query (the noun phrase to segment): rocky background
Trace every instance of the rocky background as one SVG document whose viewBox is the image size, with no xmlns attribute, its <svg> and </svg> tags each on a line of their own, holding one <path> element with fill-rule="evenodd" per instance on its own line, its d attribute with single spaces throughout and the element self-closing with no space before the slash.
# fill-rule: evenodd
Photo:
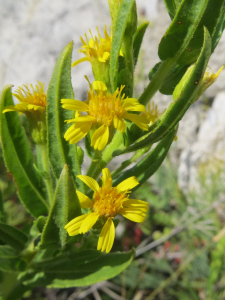
<svg viewBox="0 0 225 300">
<path fill-rule="evenodd" d="M 93 1 L 87 0 L 78 1 L 72 0 L 57 0 L 53 1 L 45 0 L 0 0 L 0 30 L 1 34 L 0 53 L 0 89 L 6 84 L 14 84 L 16 89 L 19 85 L 34 83 L 38 80 L 45 83 L 47 88 L 56 61 L 60 53 L 66 44 L 73 40 L 74 44 L 73 61 L 83 56 L 77 52 L 81 44 L 80 39 L 90 28 L 95 35 L 97 25 L 102 33 L 106 24 L 110 32 L 110 19 L 107 0 L 97 0 Z M 178 134 L 178 140 L 174 142 L 170 154 L 174 168 L 178 168 L 178 179 L 179 185 L 184 192 L 192 189 L 196 184 L 199 166 L 203 164 L 220 165 L 225 162 L 225 72 L 223 70 L 215 84 L 208 89 L 201 99 L 196 102 L 189 110 L 181 122 Z M 147 76 L 148 72 L 158 61 L 157 50 L 159 42 L 170 22 L 169 18 L 162 0 L 137 0 L 137 5 L 140 21 L 149 20 L 150 24 L 145 36 L 142 50 L 140 54 L 140 61 L 136 69 L 136 87 L 135 94 L 137 98 L 148 82 Z M 72 81 L 75 93 L 76 99 L 85 99 L 88 86 L 84 76 L 85 75 L 92 79 L 91 64 L 87 62 L 75 67 L 72 71 Z M 210 66 L 215 73 L 225 62 L 225 33 L 210 60 Z M 160 111 L 164 110 L 173 98 L 157 93 L 153 100 L 158 104 Z"/>
</svg>

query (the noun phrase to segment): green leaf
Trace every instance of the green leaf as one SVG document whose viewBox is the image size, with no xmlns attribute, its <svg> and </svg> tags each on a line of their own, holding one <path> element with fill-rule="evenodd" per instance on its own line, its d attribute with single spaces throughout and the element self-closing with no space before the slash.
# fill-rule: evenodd
<svg viewBox="0 0 225 300">
<path fill-rule="evenodd" d="M 184 0 L 181 4 L 171 24 L 167 30 L 160 43 L 158 50 L 158 54 L 161 60 L 165 60 L 168 58 L 172 58 L 182 53 L 186 49 L 198 26 L 200 22 L 206 8 L 209 0 L 205 0 L 201 1 L 197 0 Z"/>
<path fill-rule="evenodd" d="M 115 151 L 113 155 L 115 156 L 130 152 L 135 151 L 148 145 L 152 144 L 161 139 L 170 132 L 170 130 L 176 126 L 192 103 L 196 96 L 200 88 L 201 84 L 200 84 L 207 66 L 207 64 L 211 54 L 211 38 L 208 30 L 204 27 L 204 42 L 202 50 L 196 63 L 185 85 L 181 91 L 179 97 L 174 101 L 170 105 L 157 122 L 158 126 L 150 133 L 143 137 L 133 145 L 121 151 Z"/>
<path fill-rule="evenodd" d="M 12 226 L 1 223 L 0 224 L 0 240 L 4 242 L 15 249 L 19 251 L 21 251 L 23 250 L 28 239 L 27 235 L 25 234 L 21 231 Z"/>
<path fill-rule="evenodd" d="M 141 184 L 154 174 L 165 158 L 176 135 L 177 129 L 176 127 L 175 130 L 173 130 L 160 141 L 156 147 L 151 151 L 133 167 L 121 173 L 117 176 L 113 182 L 113 185 L 116 186 L 121 182 L 126 179 L 132 176 L 134 176 L 138 178 L 138 180 Z M 138 188 L 140 187 L 140 183 L 137 187 Z"/>
<path fill-rule="evenodd" d="M 225 23 L 224 8 L 225 10 L 224 0 L 218 1 L 215 5 L 215 1 L 210 0 L 200 22 L 196 31 L 193 37 L 188 46 L 188 52 L 186 49 L 179 60 L 179 63 L 175 65 L 168 75 L 164 81 L 163 85 L 161 86 L 160 91 L 163 94 L 170 95 L 173 93 L 174 89 L 179 82 L 181 77 L 183 76 L 187 69 L 191 64 L 195 62 L 199 54 L 202 43 L 203 38 L 202 31 L 203 25 L 208 29 L 210 34 L 212 38 L 212 52 L 213 52 L 221 37 L 224 29 Z M 158 64 L 149 72 L 149 79 L 152 80 L 153 75 L 158 70 L 154 69 L 158 66 Z"/>
<path fill-rule="evenodd" d="M 1 96 L 1 121 L 0 126 L 2 146 L 5 163 L 8 171 L 12 173 L 16 184 L 19 197 L 21 201 L 28 211 L 35 217 L 37 217 L 48 212 L 48 205 L 45 200 L 44 187 L 41 176 L 35 169 L 33 163 L 33 155 L 23 128 L 21 124 L 19 116 L 17 112 L 9 112 L 2 114 L 5 106 L 12 105 L 14 104 L 12 98 L 11 89 L 12 85 L 7 85 L 4 89 Z"/>
<path fill-rule="evenodd" d="M 133 0 L 123 0 L 121 3 L 118 13 L 113 32 L 112 45 L 111 49 L 110 62 L 110 77 L 112 92 L 116 91 L 117 85 L 118 62 L 118 59 L 125 31 L 130 14 L 135 3 L 135 1 Z"/>
<path fill-rule="evenodd" d="M 74 99 L 73 89 L 71 82 L 71 58 L 73 47 L 73 41 L 64 48 L 57 61 L 47 93 L 47 126 L 48 148 L 49 158 L 55 175 L 58 179 L 60 175 L 65 163 L 70 166 L 71 173 L 77 185 L 83 188 L 79 181 L 76 182 L 76 175 L 80 175 L 80 167 L 78 163 L 77 150 L 76 144 L 70 144 L 63 138 L 66 131 L 71 125 L 65 123 L 65 120 L 68 120 L 74 117 L 74 112 L 62 108 L 61 99 Z"/>
<path fill-rule="evenodd" d="M 0 269 L 4 271 L 11 271 L 18 272 L 23 271 L 26 269 L 26 265 L 27 265 L 25 261 L 19 257 L 17 251 L 16 251 L 12 248 L 8 246 L 0 246 Z"/>
<path fill-rule="evenodd" d="M 149 24 L 149 22 L 144 22 L 138 27 L 134 36 L 133 45 L 133 52 L 134 66 L 136 65 L 138 58 L 138 57 L 142 42 L 145 32 Z"/>
<path fill-rule="evenodd" d="M 74 218 L 81 215 L 81 210 L 74 183 L 72 175 L 70 177 L 68 166 L 65 164 L 61 174 L 56 188 L 54 200 L 45 226 L 42 234 L 40 246 L 41 249 L 45 249 L 50 247 L 61 248 L 65 246 L 67 238 L 67 232 L 64 228 L 65 225 Z"/>
<path fill-rule="evenodd" d="M 208 0 L 207 6 L 202 17 L 197 29 L 196 29 L 195 33 L 190 42 L 187 49 L 186 50 L 182 55 L 179 60 L 178 63 L 185 65 L 194 63 L 199 55 L 203 41 L 203 27 L 207 28 L 212 38 L 217 34 L 217 27 L 220 22 L 221 18 L 223 19 L 224 17 L 224 10 L 225 0 L 217 0 L 216 2 L 213 0 Z M 215 46 L 212 42 L 212 53 L 213 51 Z M 218 40 L 218 35 L 217 38 Z"/>
<path fill-rule="evenodd" d="M 25 284 L 31 284 L 32 277 L 40 275 L 40 279 L 35 282 L 35 286 L 46 286 L 53 288 L 62 288 L 80 286 L 86 286 L 94 284 L 101 281 L 109 279 L 116 276 L 129 266 L 134 256 L 134 252 L 132 251 L 125 253 L 111 253 L 102 255 L 98 250 L 85 250 L 85 251 L 74 253 L 63 258 L 58 258 L 48 263 L 47 261 L 40 264 L 36 264 L 35 269 L 32 273 L 28 273 L 21 277 L 21 281 Z"/>
</svg>

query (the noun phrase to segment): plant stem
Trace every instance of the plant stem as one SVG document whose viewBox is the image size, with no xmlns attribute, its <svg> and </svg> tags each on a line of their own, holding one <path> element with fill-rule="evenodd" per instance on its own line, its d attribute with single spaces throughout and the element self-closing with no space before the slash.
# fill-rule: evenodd
<svg viewBox="0 0 225 300">
<path fill-rule="evenodd" d="M 52 204 L 54 196 L 53 183 L 52 177 L 50 164 L 47 153 L 47 145 L 45 144 L 43 144 L 38 147 L 40 147 L 42 160 L 43 172 L 47 173 L 46 174 L 46 176 L 44 176 L 44 178 L 46 185 L 49 201 L 50 204 Z"/>
<path fill-rule="evenodd" d="M 139 99 L 139 102 L 144 105 L 146 105 L 151 99 L 154 95 L 161 87 L 164 81 L 168 74 L 169 73 L 176 62 L 177 61 L 177 57 L 176 56 L 172 59 L 168 59 L 162 62 L 159 68 L 150 82 L 142 94 Z"/>
</svg>

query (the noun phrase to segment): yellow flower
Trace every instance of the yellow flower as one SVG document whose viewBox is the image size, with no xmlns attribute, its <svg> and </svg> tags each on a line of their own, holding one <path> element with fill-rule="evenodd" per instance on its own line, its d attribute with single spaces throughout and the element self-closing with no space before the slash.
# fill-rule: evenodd
<svg viewBox="0 0 225 300">
<path fill-rule="evenodd" d="M 95 35 L 95 39 L 93 36 L 91 30 L 89 30 L 91 37 L 88 41 L 87 34 L 85 34 L 86 40 L 85 42 L 81 36 L 80 38 L 83 45 L 79 51 L 77 51 L 83 53 L 86 57 L 80 59 L 74 62 L 73 61 L 72 67 L 73 67 L 82 62 L 87 61 L 91 62 L 96 59 L 100 62 L 104 63 L 108 61 L 110 57 L 111 46 L 112 40 L 112 36 L 110 37 L 107 32 L 107 26 L 105 26 L 104 35 L 105 33 L 105 38 L 102 38 L 97 27 L 98 37 L 98 39 Z M 122 52 L 120 50 L 120 55 L 123 56 Z"/>
<path fill-rule="evenodd" d="M 30 91 L 29 87 L 26 85 L 24 85 L 18 88 L 18 89 L 13 95 L 18 99 L 20 103 L 19 104 L 7 106 L 4 110 L 3 113 L 11 111 L 17 111 L 21 113 L 34 112 L 36 111 L 40 113 L 45 113 L 46 103 L 46 95 L 44 91 L 44 86 L 45 85 L 40 82 L 39 81 L 37 86 L 36 84 L 36 91 L 34 88 L 32 84 L 30 84 L 32 91 Z"/>
<path fill-rule="evenodd" d="M 149 120 L 149 126 L 150 126 L 158 120 L 160 114 L 159 113 L 158 107 L 156 106 L 154 102 L 150 102 L 149 104 L 148 102 L 148 108 L 147 112 L 142 112 L 144 113 L 140 114 Z"/>
<path fill-rule="evenodd" d="M 139 184 L 137 180 L 134 176 L 125 180 L 115 187 L 112 187 L 112 180 L 110 172 L 108 168 L 102 169 L 102 188 L 92 177 L 80 175 L 76 177 L 80 179 L 94 191 L 93 200 L 77 190 L 77 194 L 82 208 L 90 208 L 90 213 L 79 216 L 70 221 L 65 227 L 69 235 L 72 236 L 87 232 L 93 227 L 98 220 L 104 222 L 98 241 L 97 249 L 107 253 L 111 250 L 115 236 L 115 227 L 112 219 L 117 215 L 120 214 L 133 221 L 139 223 L 144 221 L 148 210 L 148 203 L 141 200 L 129 199 L 130 190 Z"/>
<path fill-rule="evenodd" d="M 39 144 L 45 142 L 45 119 L 46 103 L 47 105 L 46 98 L 46 94 L 44 91 L 44 84 L 38 81 L 35 89 L 31 83 L 30 85 L 31 89 L 29 89 L 28 85 L 24 85 L 18 88 L 13 95 L 18 99 L 20 103 L 13 105 L 6 106 L 3 112 L 4 113 L 8 112 L 15 111 L 26 114 L 34 141 Z"/>
<path fill-rule="evenodd" d="M 76 111 L 75 119 L 67 120 L 68 123 L 74 123 L 66 132 L 64 136 L 67 141 L 70 141 L 70 144 L 76 143 L 84 137 L 91 129 L 95 131 L 91 138 L 91 146 L 94 146 L 94 149 L 102 150 L 108 144 L 110 128 L 114 127 L 115 128 L 123 133 L 125 131 L 126 127 L 124 119 L 130 120 L 143 130 L 148 130 L 148 121 L 145 117 L 135 114 L 128 113 L 128 111 L 132 111 L 141 112 L 145 111 L 145 107 L 139 103 L 137 99 L 133 98 L 128 98 L 124 99 L 125 95 L 121 95 L 124 86 L 121 86 L 120 90 L 118 89 L 112 94 L 108 93 L 106 85 L 102 82 L 98 81 L 93 81 L 93 89 L 90 84 L 90 90 L 88 93 L 88 99 L 86 103 L 78 100 L 68 99 L 62 99 L 63 108 Z M 86 112 L 87 115 L 81 116 L 81 112 Z"/>
</svg>

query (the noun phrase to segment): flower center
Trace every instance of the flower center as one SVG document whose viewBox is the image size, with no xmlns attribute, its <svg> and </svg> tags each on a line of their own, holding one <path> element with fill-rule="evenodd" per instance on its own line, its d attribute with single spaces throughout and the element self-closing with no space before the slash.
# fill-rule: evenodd
<svg viewBox="0 0 225 300">
<path fill-rule="evenodd" d="M 27 102 L 27 103 L 39 106 L 46 107 L 47 102 L 46 101 L 46 97 L 47 97 L 44 91 L 44 84 L 41 84 L 39 81 L 37 86 L 36 84 L 36 91 L 31 83 L 30 87 L 31 86 L 32 91 L 29 89 L 27 85 L 23 85 L 23 86 L 18 88 L 18 89 L 14 95 L 20 102 Z"/>
<path fill-rule="evenodd" d="M 91 92 L 91 96 L 89 98 L 89 108 L 90 106 L 89 114 L 95 118 L 96 118 L 97 122 L 105 125 L 110 126 L 113 122 L 114 117 L 121 118 L 124 113 L 126 112 L 124 108 L 123 108 L 121 104 L 120 93 L 119 91 L 116 91 L 113 95 L 109 94 L 104 95 L 103 91 L 101 91 L 97 94 L 93 94 L 95 93 Z"/>
<path fill-rule="evenodd" d="M 112 187 L 108 186 L 110 187 L 104 187 L 100 188 L 97 192 L 94 193 L 93 200 L 93 210 L 99 214 L 100 216 L 109 217 L 113 217 L 119 213 L 119 211 L 123 206 L 123 202 L 128 198 L 126 194 L 118 191 L 116 187 Z"/>
</svg>

